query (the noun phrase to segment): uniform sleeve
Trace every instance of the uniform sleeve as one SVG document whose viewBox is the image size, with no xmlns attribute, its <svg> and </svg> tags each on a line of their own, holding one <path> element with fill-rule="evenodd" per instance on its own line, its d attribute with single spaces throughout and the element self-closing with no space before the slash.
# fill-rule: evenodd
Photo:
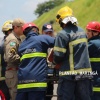
<svg viewBox="0 0 100 100">
<path fill-rule="evenodd" d="M 88 47 L 89 55 L 90 57 L 95 54 L 96 50 L 97 50 L 93 42 L 88 42 Z"/>
<path fill-rule="evenodd" d="M 18 49 L 18 45 L 16 41 L 15 40 L 11 40 L 11 41 L 5 44 L 5 49 L 4 56 L 7 63 L 19 63 L 20 62 L 20 58 L 18 54 L 17 53 Z"/>
<path fill-rule="evenodd" d="M 68 36 L 63 34 L 59 33 L 56 38 L 55 40 L 54 49 L 53 59 L 56 64 L 57 64 L 61 63 L 64 59 L 66 54 L 67 48 L 66 50 L 69 39 Z"/>
<path fill-rule="evenodd" d="M 48 36 L 48 41 L 47 39 L 49 48 L 53 48 L 54 46 L 54 42 L 55 38 L 50 36 Z"/>
</svg>

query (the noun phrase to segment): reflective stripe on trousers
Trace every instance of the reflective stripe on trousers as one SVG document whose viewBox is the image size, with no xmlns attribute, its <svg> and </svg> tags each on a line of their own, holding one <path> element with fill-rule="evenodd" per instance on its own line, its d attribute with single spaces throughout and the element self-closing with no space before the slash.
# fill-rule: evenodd
<svg viewBox="0 0 100 100">
<path fill-rule="evenodd" d="M 17 85 L 17 89 L 18 89 L 31 88 L 37 87 L 44 88 L 42 87 L 47 87 L 47 83 L 30 83 L 28 84 L 21 84 Z"/>
<path fill-rule="evenodd" d="M 100 87 L 93 87 L 93 91 L 96 92 L 100 92 Z"/>
<path fill-rule="evenodd" d="M 100 62 L 100 58 L 90 58 L 90 62 L 96 62 L 94 63 L 99 62 Z M 96 92 L 100 92 L 100 87 L 93 87 L 93 91 Z"/>
<path fill-rule="evenodd" d="M 92 72 L 92 70 L 89 65 L 88 68 L 83 68 L 75 70 L 74 67 L 74 63 L 73 54 L 74 56 L 73 51 L 73 46 L 80 43 L 86 43 L 87 46 L 87 39 L 85 38 L 81 38 L 83 39 L 78 39 L 71 42 L 69 44 L 70 53 L 69 58 L 70 66 L 70 70 L 66 71 L 68 70 L 64 71 L 61 71 L 59 74 L 60 76 L 74 74 L 84 74 L 79 71 L 88 72 Z M 63 48 L 59 51 L 64 53 L 65 53 L 66 49 L 65 51 L 65 48 Z M 57 50 L 57 46 L 56 49 L 53 50 L 58 51 L 60 50 Z M 63 51 L 61 51 L 61 50 L 62 50 Z"/>
</svg>

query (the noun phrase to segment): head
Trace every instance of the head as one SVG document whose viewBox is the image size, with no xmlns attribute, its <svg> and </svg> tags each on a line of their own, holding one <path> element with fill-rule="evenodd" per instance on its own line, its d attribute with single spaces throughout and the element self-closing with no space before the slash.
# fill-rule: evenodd
<svg viewBox="0 0 100 100">
<path fill-rule="evenodd" d="M 9 20 L 5 22 L 2 27 L 2 31 L 6 36 L 10 34 L 12 32 L 13 28 L 12 23 L 14 21 L 11 20 Z"/>
<path fill-rule="evenodd" d="M 96 21 L 91 21 L 93 22 L 89 22 L 86 27 L 86 31 L 88 39 L 92 38 L 92 37 L 100 35 L 100 23 Z"/>
<path fill-rule="evenodd" d="M 23 32 L 23 34 L 26 36 L 30 31 L 34 31 L 35 33 L 39 34 L 39 28 L 33 23 L 26 23 L 22 26 Z"/>
<path fill-rule="evenodd" d="M 22 27 L 25 23 L 25 21 L 19 18 L 15 18 L 17 19 L 14 19 L 12 24 L 13 26 L 13 30 L 16 35 L 20 37 L 22 34 L 23 36 L 23 32 Z"/>
<path fill-rule="evenodd" d="M 73 13 L 72 9 L 67 6 L 66 6 L 62 8 L 57 12 L 56 20 L 60 25 L 62 28 L 66 26 L 66 24 L 70 24 L 69 23 L 73 24 L 77 24 L 77 20 L 74 16 L 73 18 Z"/>
<path fill-rule="evenodd" d="M 51 24 L 47 23 L 43 25 L 42 30 L 42 34 L 49 35 L 50 36 L 54 36 L 53 32 L 53 28 Z"/>
</svg>

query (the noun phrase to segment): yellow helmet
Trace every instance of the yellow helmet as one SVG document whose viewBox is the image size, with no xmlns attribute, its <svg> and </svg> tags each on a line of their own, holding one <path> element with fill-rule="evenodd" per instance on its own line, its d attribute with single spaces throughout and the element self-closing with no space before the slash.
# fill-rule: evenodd
<svg viewBox="0 0 100 100">
<path fill-rule="evenodd" d="M 56 21 L 59 22 L 63 19 L 68 16 L 73 16 L 73 12 L 72 9 L 67 6 L 66 6 L 62 8 L 57 12 Z"/>
<path fill-rule="evenodd" d="M 2 32 L 9 31 L 11 29 L 13 29 L 12 22 L 14 21 L 11 20 L 9 20 L 5 22 L 2 27 Z"/>
</svg>

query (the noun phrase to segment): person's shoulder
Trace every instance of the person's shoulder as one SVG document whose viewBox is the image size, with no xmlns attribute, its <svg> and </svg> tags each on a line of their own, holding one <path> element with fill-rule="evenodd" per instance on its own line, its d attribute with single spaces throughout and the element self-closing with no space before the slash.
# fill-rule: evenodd
<svg viewBox="0 0 100 100">
<path fill-rule="evenodd" d="M 57 36 L 62 36 L 60 37 L 65 36 L 66 36 L 67 32 L 63 29 L 61 30 L 57 33 Z"/>
<path fill-rule="evenodd" d="M 54 41 L 55 38 L 48 35 L 39 35 L 38 38 L 38 40 L 43 41 Z"/>
<path fill-rule="evenodd" d="M 14 41 L 16 41 L 16 38 L 13 33 L 11 33 L 6 37 L 5 42 Z"/>
<path fill-rule="evenodd" d="M 78 26 L 77 27 L 79 31 L 84 31 L 85 33 L 85 31 L 82 27 Z"/>
<path fill-rule="evenodd" d="M 6 40 L 10 40 L 8 39 L 12 40 L 10 39 L 15 39 L 15 37 L 13 33 L 10 33 L 6 38 Z"/>
<path fill-rule="evenodd" d="M 52 37 L 48 35 L 47 35 L 43 34 L 45 35 L 39 35 L 39 38 L 55 38 L 53 37 Z"/>
</svg>

